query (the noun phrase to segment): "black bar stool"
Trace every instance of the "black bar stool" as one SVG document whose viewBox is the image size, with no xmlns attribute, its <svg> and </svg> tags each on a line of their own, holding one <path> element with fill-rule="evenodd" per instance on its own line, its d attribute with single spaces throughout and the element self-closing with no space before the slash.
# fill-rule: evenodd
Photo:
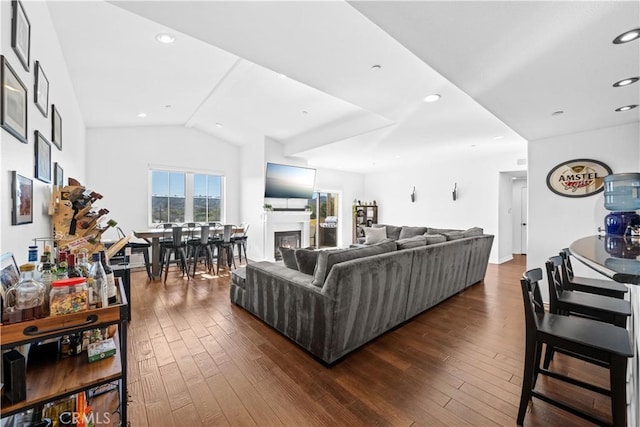
<svg viewBox="0 0 640 427">
<path fill-rule="evenodd" d="M 587 420 L 595 424 L 603 425 L 624 426 L 626 415 L 626 374 L 627 358 L 633 356 L 630 337 L 627 330 L 613 325 L 584 318 L 558 315 L 551 313 L 545 313 L 538 283 L 542 278 L 542 270 L 537 268 L 526 272 L 521 280 L 521 286 L 524 304 L 526 328 L 526 341 L 524 370 L 521 395 L 517 419 L 518 426 L 523 424 L 528 402 L 534 397 Z M 611 397 L 612 424 L 535 390 L 536 379 L 539 374 L 545 375 Z M 610 375 L 610 386 L 609 390 L 540 367 L 540 363 L 543 344 L 561 349 L 567 354 L 598 365 L 608 367 Z"/>
<path fill-rule="evenodd" d="M 562 273 L 563 287 L 568 290 L 575 290 L 600 295 L 623 299 L 626 293 L 628 293 L 628 289 L 624 284 L 609 280 L 596 279 L 584 277 L 578 277 L 574 276 L 572 265 L 570 259 L 570 249 L 564 248 L 559 254 L 562 259 Z"/>
</svg>

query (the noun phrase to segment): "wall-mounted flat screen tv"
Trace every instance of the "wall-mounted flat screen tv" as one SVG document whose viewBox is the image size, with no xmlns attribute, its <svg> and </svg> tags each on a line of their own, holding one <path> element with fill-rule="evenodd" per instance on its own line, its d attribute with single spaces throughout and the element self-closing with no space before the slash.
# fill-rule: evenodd
<svg viewBox="0 0 640 427">
<path fill-rule="evenodd" d="M 316 173 L 316 169 L 273 163 L 267 163 L 265 186 L 265 198 L 288 198 L 309 199 L 313 197 Z"/>
</svg>

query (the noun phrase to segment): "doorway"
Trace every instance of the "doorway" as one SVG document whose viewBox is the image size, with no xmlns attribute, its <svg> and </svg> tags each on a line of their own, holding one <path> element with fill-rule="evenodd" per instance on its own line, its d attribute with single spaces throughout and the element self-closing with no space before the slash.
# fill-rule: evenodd
<svg viewBox="0 0 640 427">
<path fill-rule="evenodd" d="M 310 226 L 310 245 L 316 249 L 337 247 L 339 228 L 338 216 L 339 210 L 339 193 L 317 191 L 319 192 L 314 192 L 312 199 L 309 199 L 309 205 L 311 209 Z"/>
<path fill-rule="evenodd" d="M 512 189 L 513 193 L 512 204 L 512 213 L 513 246 L 512 253 L 527 255 L 527 222 L 527 214 L 528 190 L 526 177 L 516 177 L 512 182 Z"/>
</svg>

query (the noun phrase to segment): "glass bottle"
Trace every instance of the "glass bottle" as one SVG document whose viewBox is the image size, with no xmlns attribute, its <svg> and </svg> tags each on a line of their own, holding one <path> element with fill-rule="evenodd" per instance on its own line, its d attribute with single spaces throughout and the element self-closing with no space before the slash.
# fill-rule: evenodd
<svg viewBox="0 0 640 427">
<path fill-rule="evenodd" d="M 102 250 L 100 253 L 101 262 L 106 274 L 107 280 L 107 289 L 108 305 L 117 304 L 117 295 L 115 283 L 115 277 L 112 268 L 110 267 L 108 259 L 106 255 L 106 251 Z"/>
<path fill-rule="evenodd" d="M 82 272 L 78 266 L 76 264 L 75 254 L 69 254 L 67 258 L 68 266 L 68 274 L 69 278 L 74 278 L 83 277 Z"/>
<path fill-rule="evenodd" d="M 56 274 L 58 280 L 62 279 L 66 279 L 69 278 L 68 273 L 68 269 L 67 252 L 65 251 L 60 251 L 57 265 Z"/>
<path fill-rule="evenodd" d="M 35 269 L 35 264 L 25 264 L 20 266 L 21 276 L 20 281 L 7 291 L 7 299 L 14 302 L 13 308 L 21 311 L 21 321 L 42 317 L 42 306 L 44 299 L 44 295 L 45 289 L 42 283 L 35 280 L 33 276 Z"/>
<path fill-rule="evenodd" d="M 46 316 L 50 315 L 49 302 L 51 287 L 51 283 L 54 281 L 55 277 L 51 270 L 51 264 L 47 262 L 42 264 L 42 272 L 40 278 L 45 290 L 44 296 L 43 307 L 43 314 Z"/>
<path fill-rule="evenodd" d="M 60 352 L 61 358 L 65 358 L 69 357 L 70 353 L 71 343 L 70 339 L 68 335 L 64 335 L 60 346 Z"/>
<path fill-rule="evenodd" d="M 83 277 L 88 277 L 89 273 L 90 265 L 87 258 L 87 253 L 85 249 L 82 249 L 76 253 L 76 265 L 80 271 Z"/>
<path fill-rule="evenodd" d="M 92 307 L 100 308 L 108 306 L 107 289 L 107 277 L 100 261 L 100 254 L 96 252 L 92 254 L 92 262 L 87 280 L 87 284 L 91 289 L 90 294 L 90 303 Z"/>
<path fill-rule="evenodd" d="M 28 247 L 28 262 L 34 264 L 38 263 L 38 246 L 33 245 Z"/>
</svg>

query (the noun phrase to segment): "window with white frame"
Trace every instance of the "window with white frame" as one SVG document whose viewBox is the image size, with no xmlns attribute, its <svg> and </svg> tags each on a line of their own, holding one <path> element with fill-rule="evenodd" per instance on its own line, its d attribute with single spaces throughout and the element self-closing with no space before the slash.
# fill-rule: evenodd
<svg viewBox="0 0 640 427">
<path fill-rule="evenodd" d="M 222 216 L 224 203 L 223 188 L 224 176 L 220 175 L 172 170 L 151 169 L 151 197 L 150 224 L 164 223 L 205 222 L 223 222 Z"/>
</svg>

